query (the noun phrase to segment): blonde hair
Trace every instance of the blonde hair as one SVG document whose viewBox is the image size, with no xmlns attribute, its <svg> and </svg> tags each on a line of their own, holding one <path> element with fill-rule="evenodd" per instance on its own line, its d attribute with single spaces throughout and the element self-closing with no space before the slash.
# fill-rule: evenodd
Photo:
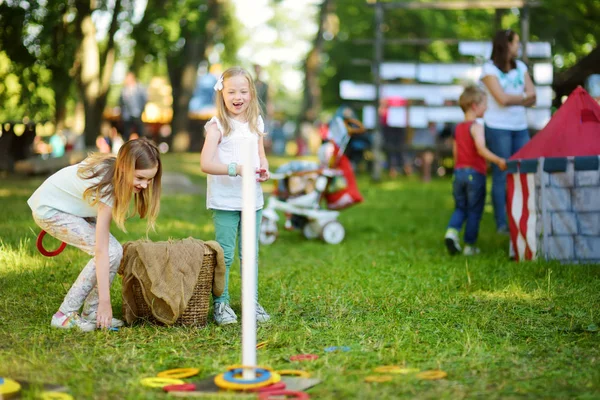
<svg viewBox="0 0 600 400">
<path fill-rule="evenodd" d="M 160 206 L 162 166 L 158 149 L 152 142 L 144 138 L 127 141 L 120 149 L 117 156 L 98 153 L 91 154 L 81 165 L 78 170 L 78 175 L 83 179 L 90 179 L 101 177 L 100 181 L 84 191 L 84 198 L 93 206 L 97 204 L 101 198 L 109 196 L 114 198 L 112 217 L 116 224 L 121 230 L 126 231 L 124 224 L 125 220 L 137 213 L 142 218 L 148 217 L 147 230 L 154 229 Z M 133 184 L 135 170 L 151 169 L 157 166 L 157 173 L 146 189 L 134 194 L 134 213 L 129 212 L 131 196 L 134 191 Z"/>
<path fill-rule="evenodd" d="M 465 113 L 471 108 L 473 104 L 480 104 L 484 99 L 486 95 L 484 91 L 480 87 L 476 85 L 468 85 L 464 90 L 459 99 L 459 104 L 461 108 Z"/>
<path fill-rule="evenodd" d="M 265 136 L 265 133 L 260 131 L 258 124 L 260 113 L 260 108 L 258 100 L 256 88 L 253 79 L 248 71 L 241 67 L 231 67 L 224 72 L 221 76 L 224 85 L 227 80 L 228 79 L 235 76 L 243 76 L 248 81 L 251 99 L 247 109 L 246 110 L 246 118 L 251 131 L 261 136 Z M 232 128 L 229 119 L 227 109 L 222 92 L 224 88 L 216 91 L 216 102 L 217 116 L 223 129 L 223 135 L 226 136 L 230 133 Z"/>
</svg>

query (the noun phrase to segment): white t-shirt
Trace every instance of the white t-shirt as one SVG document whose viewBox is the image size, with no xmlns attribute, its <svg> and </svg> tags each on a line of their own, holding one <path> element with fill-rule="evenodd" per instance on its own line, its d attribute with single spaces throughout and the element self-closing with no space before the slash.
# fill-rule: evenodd
<svg viewBox="0 0 600 400">
<path fill-rule="evenodd" d="M 234 162 L 240 165 L 243 164 L 243 152 L 246 146 L 250 146 L 252 154 L 254 167 L 258 169 L 260 165 L 259 152 L 259 135 L 251 131 L 248 123 L 242 123 L 232 119 L 228 119 L 232 128 L 228 136 L 224 136 L 222 126 L 219 120 L 215 116 L 206 124 L 216 123 L 221 136 L 221 140 L 217 147 L 217 158 L 219 162 L 227 165 Z M 207 177 L 207 208 L 211 209 L 235 211 L 241 211 L 243 206 L 242 197 L 242 176 L 231 177 L 227 175 L 209 175 Z M 264 202 L 262 189 L 260 183 L 256 182 L 256 210 L 262 209 Z M 262 133 L 264 130 L 264 122 L 259 115 L 258 128 Z"/>
<path fill-rule="evenodd" d="M 485 125 L 495 129 L 518 130 L 523 130 L 528 128 L 526 111 L 524 106 L 513 105 L 509 106 L 503 106 L 499 105 L 487 87 L 483 85 L 488 98 L 488 108 L 484 115 L 484 119 Z M 525 88 L 525 75 L 527 71 L 527 66 L 521 61 L 517 59 L 516 64 L 517 68 L 505 73 L 495 66 L 492 61 L 488 61 L 483 65 L 481 79 L 489 75 L 494 76 L 498 79 L 500 85 L 506 94 L 513 95 L 523 95 Z"/>
<path fill-rule="evenodd" d="M 27 202 L 35 215 L 41 219 L 46 219 L 51 217 L 59 211 L 81 217 L 97 217 L 98 203 L 94 206 L 89 205 L 88 200 L 84 200 L 83 195 L 86 189 L 96 184 L 101 180 L 102 176 L 99 176 L 92 179 L 83 179 L 78 176 L 77 172 L 81 164 L 77 164 L 63 168 L 45 180 L 42 184 L 32 195 Z M 114 199 L 110 196 L 105 196 L 99 200 L 108 206 L 113 207 Z"/>
</svg>

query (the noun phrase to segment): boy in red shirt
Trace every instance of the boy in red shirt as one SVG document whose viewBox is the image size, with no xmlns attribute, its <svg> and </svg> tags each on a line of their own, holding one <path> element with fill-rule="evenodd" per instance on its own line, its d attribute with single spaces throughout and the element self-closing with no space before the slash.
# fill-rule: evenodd
<svg viewBox="0 0 600 400">
<path fill-rule="evenodd" d="M 464 237 L 465 247 L 463 251 L 464 256 L 477 254 L 481 251 L 475 246 L 478 234 L 480 222 L 484 208 L 486 192 L 486 179 L 487 167 L 486 160 L 495 164 L 502 170 L 506 170 L 506 161 L 493 153 L 486 147 L 484 129 L 483 125 L 475 120 L 482 117 L 487 108 L 487 98 L 485 92 L 477 86 L 468 86 L 460 96 L 459 104 L 465 114 L 465 121 L 456 126 L 453 147 L 454 160 L 455 164 L 454 170 L 453 195 L 455 202 L 455 209 L 451 217 L 445 236 L 445 243 L 448 250 L 451 255 L 461 252 L 459 235 L 462 225 L 466 222 Z"/>
</svg>

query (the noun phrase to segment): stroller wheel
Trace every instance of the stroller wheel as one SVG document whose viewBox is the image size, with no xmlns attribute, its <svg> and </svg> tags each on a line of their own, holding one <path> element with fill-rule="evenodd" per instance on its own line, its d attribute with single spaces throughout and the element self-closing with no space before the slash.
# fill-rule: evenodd
<svg viewBox="0 0 600 400">
<path fill-rule="evenodd" d="M 276 239 L 278 234 L 276 222 L 270 219 L 263 217 L 259 236 L 259 240 L 261 244 L 265 245 L 269 245 L 273 243 Z"/>
<path fill-rule="evenodd" d="M 315 223 L 315 224 L 309 222 L 304 225 L 302 231 L 305 238 L 310 240 L 315 239 L 319 237 L 319 231 L 320 227 Z"/>
<path fill-rule="evenodd" d="M 342 224 L 337 221 L 330 221 L 324 225 L 321 234 L 322 239 L 329 244 L 338 244 L 344 239 L 345 235 L 345 230 Z"/>
</svg>

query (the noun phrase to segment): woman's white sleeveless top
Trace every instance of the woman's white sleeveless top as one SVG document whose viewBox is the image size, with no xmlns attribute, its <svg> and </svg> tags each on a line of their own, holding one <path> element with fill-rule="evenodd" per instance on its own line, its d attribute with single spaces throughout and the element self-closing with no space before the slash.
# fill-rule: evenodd
<svg viewBox="0 0 600 400">
<path fill-rule="evenodd" d="M 253 167 L 258 169 L 260 165 L 259 152 L 259 135 L 251 131 L 248 123 L 242 123 L 232 119 L 228 119 L 232 128 L 228 136 L 223 135 L 223 129 L 219 120 L 215 116 L 206 124 L 216 123 L 221 135 L 221 140 L 217 147 L 217 158 L 219 162 L 227 165 L 234 162 L 242 166 L 244 157 L 242 151 L 247 151 L 247 147 L 250 147 L 253 160 Z M 241 211 L 243 203 L 242 200 L 242 176 L 231 177 L 227 175 L 208 175 L 207 177 L 207 208 L 220 210 Z M 260 183 L 256 181 L 256 198 L 255 202 L 257 210 L 262 209 L 264 204 L 262 189 Z M 260 116 L 258 122 L 258 127 L 261 132 L 264 132 L 264 122 Z"/>
</svg>

